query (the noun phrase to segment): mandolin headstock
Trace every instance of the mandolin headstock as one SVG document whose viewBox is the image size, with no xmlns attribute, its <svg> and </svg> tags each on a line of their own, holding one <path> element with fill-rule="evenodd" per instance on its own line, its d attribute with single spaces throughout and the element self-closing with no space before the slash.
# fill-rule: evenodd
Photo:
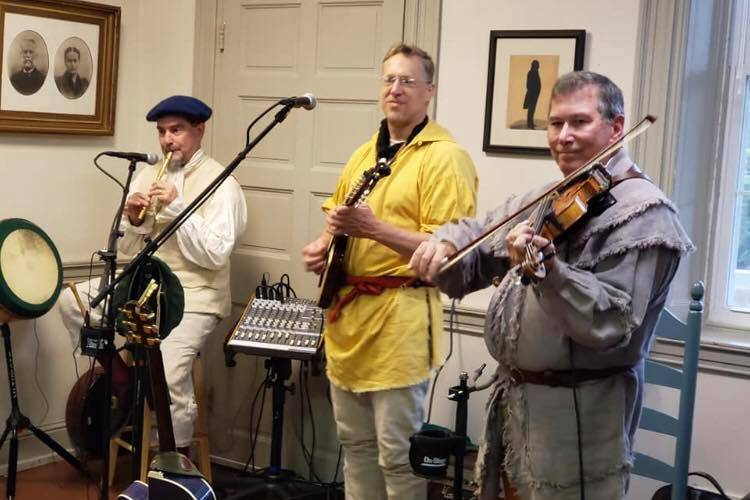
<svg viewBox="0 0 750 500">
<path fill-rule="evenodd" d="M 143 344 L 150 347 L 159 342 L 159 328 L 156 321 L 156 313 L 152 311 L 147 304 L 152 295 L 158 288 L 156 281 L 152 278 L 149 282 L 144 291 L 138 299 L 126 302 L 119 310 L 123 317 L 122 322 L 126 329 L 126 335 L 129 341 L 136 343 Z"/>
<path fill-rule="evenodd" d="M 389 163 L 385 158 L 381 158 L 376 165 L 371 168 L 366 170 L 350 190 L 344 202 L 345 206 L 355 206 L 365 201 L 367 197 L 380 179 L 389 175 L 391 171 Z"/>
</svg>

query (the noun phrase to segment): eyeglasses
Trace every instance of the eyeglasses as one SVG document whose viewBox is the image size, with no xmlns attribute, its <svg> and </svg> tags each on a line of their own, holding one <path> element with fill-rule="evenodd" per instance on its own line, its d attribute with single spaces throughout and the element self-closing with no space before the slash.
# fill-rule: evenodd
<svg viewBox="0 0 750 500">
<path fill-rule="evenodd" d="M 429 81 L 424 81 L 404 76 L 396 76 L 391 75 L 382 77 L 382 84 L 384 88 L 392 87 L 394 83 L 398 82 L 402 87 L 413 88 L 418 84 L 421 83 L 429 84 L 433 82 Z"/>
</svg>

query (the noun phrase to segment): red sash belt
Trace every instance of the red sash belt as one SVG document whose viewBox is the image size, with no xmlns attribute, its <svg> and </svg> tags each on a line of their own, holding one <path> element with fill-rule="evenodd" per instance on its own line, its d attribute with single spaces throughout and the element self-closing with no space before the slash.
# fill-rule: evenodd
<svg viewBox="0 0 750 500">
<path fill-rule="evenodd" d="M 342 308 L 351 302 L 359 295 L 381 295 L 387 288 L 401 288 L 425 286 L 425 284 L 415 277 L 385 276 L 354 276 L 346 275 L 345 284 L 353 287 L 344 297 L 339 299 L 334 306 L 329 310 L 327 318 L 330 323 L 335 322 L 340 316 Z"/>
</svg>

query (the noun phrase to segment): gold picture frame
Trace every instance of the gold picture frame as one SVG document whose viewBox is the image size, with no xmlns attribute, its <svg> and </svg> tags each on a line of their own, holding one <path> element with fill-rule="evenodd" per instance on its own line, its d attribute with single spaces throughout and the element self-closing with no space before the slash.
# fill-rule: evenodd
<svg viewBox="0 0 750 500">
<path fill-rule="evenodd" d="M 120 7 L 75 0 L 0 0 L 0 132 L 15 132 L 96 135 L 114 135 L 117 72 L 120 24 Z"/>
</svg>

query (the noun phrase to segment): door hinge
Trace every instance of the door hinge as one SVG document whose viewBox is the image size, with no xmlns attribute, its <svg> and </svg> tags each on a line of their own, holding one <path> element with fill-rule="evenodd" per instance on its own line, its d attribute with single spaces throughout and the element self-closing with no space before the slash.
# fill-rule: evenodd
<svg viewBox="0 0 750 500">
<path fill-rule="evenodd" d="M 226 23 L 222 22 L 220 25 L 217 35 L 217 43 L 219 52 L 222 53 L 224 52 L 225 39 L 226 27 Z"/>
</svg>

